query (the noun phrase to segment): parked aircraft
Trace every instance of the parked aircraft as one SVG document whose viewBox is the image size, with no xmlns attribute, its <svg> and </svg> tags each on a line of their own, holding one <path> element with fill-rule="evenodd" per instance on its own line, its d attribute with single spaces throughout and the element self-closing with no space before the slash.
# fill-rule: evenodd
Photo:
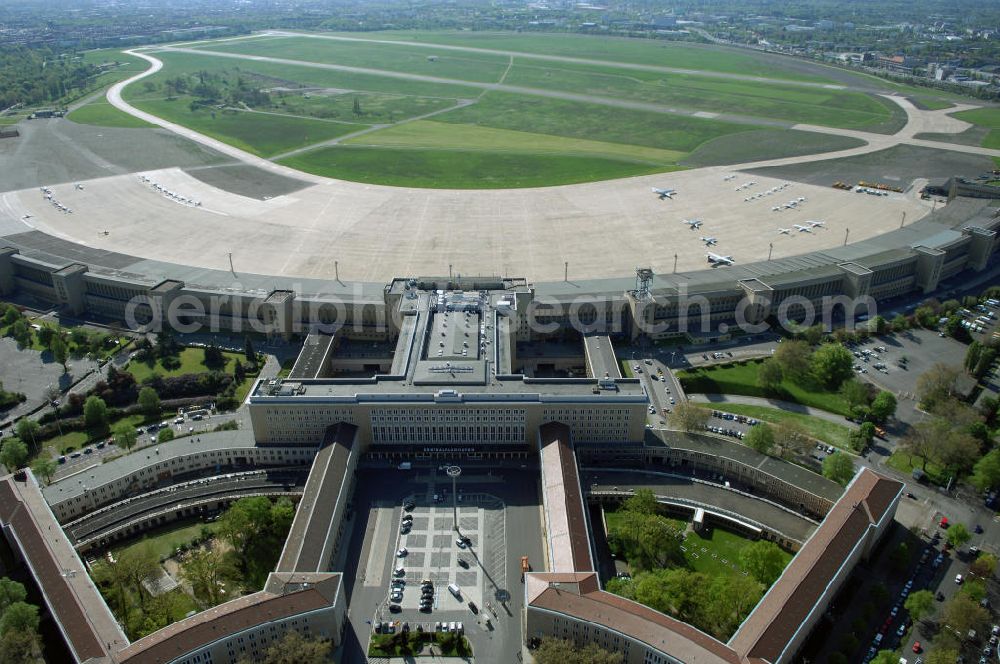
<svg viewBox="0 0 1000 664">
<path fill-rule="evenodd" d="M 796 231 L 810 233 L 812 232 L 812 227 L 798 224 L 794 224 L 793 227 Z"/>
<path fill-rule="evenodd" d="M 821 227 L 825 227 L 825 221 L 810 220 L 805 222 L 812 228 Z"/>
<path fill-rule="evenodd" d="M 704 236 L 699 239 L 704 242 L 706 246 L 712 246 L 717 244 L 717 238 L 709 236 Z"/>
<path fill-rule="evenodd" d="M 652 189 L 653 193 L 657 194 L 660 200 L 667 199 L 673 199 L 677 192 L 674 189 L 660 188 L 653 187 Z"/>
<path fill-rule="evenodd" d="M 779 234 L 783 234 L 788 235 L 791 233 L 792 229 L 790 228 L 778 228 L 777 231 Z"/>
<path fill-rule="evenodd" d="M 700 228 L 703 223 L 702 219 L 682 219 L 683 223 L 687 223 L 692 230 Z"/>
<path fill-rule="evenodd" d="M 716 266 L 723 265 L 732 265 L 735 261 L 733 257 L 721 255 L 711 252 L 706 254 L 708 262 Z"/>
</svg>

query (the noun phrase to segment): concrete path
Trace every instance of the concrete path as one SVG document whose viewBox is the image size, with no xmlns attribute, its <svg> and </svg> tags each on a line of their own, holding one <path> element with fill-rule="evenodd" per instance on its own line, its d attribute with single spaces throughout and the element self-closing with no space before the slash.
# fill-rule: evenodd
<svg viewBox="0 0 1000 664">
<path fill-rule="evenodd" d="M 846 426 L 848 421 L 842 416 L 815 408 L 791 402 L 775 399 L 737 395 L 709 394 L 688 394 L 689 401 L 712 404 L 719 403 L 729 403 L 746 405 L 767 407 L 799 414 L 808 415 Z"/>
</svg>

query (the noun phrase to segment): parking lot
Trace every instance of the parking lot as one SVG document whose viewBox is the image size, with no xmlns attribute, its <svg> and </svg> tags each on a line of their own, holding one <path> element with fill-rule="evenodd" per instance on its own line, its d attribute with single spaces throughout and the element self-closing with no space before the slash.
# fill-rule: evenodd
<svg viewBox="0 0 1000 664">
<path fill-rule="evenodd" d="M 542 569 L 543 544 L 536 469 L 521 468 L 519 464 L 462 463 L 463 471 L 457 482 L 460 535 L 453 530 L 452 480 L 435 464 L 424 467 L 414 462 L 412 470 L 382 467 L 359 470 L 354 501 L 355 515 L 350 544 L 344 554 L 345 581 L 350 589 L 350 624 L 345 635 L 344 663 L 364 663 L 368 642 L 375 626 L 433 630 L 460 623 L 475 652 L 496 661 L 515 661 L 522 640 L 519 618 L 524 596 L 520 578 L 520 556 L 527 555 L 537 569 Z M 432 581 L 429 606 L 421 611 L 422 580 Z M 455 543 L 461 534 L 469 540 L 464 548 Z M 459 598 L 448 591 L 450 583 L 459 587 Z M 393 598 L 394 583 L 403 590 Z M 406 514 L 411 527 L 401 528 Z M 397 555 L 404 546 L 406 555 Z"/>
</svg>

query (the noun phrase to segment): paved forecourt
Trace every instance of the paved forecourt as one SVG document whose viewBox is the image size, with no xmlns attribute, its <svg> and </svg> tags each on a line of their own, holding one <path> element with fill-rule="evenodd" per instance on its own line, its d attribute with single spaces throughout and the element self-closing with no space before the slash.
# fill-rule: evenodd
<svg viewBox="0 0 1000 664">
<path fill-rule="evenodd" d="M 383 282 L 399 274 L 443 274 L 451 267 L 456 274 L 526 275 L 537 281 L 561 280 L 568 261 L 570 279 L 628 276 L 640 264 L 660 273 L 678 271 L 707 268 L 706 251 L 732 256 L 740 264 L 824 249 L 869 238 L 917 220 L 932 209 L 913 192 L 874 196 L 797 183 L 781 188 L 784 181 L 717 167 L 621 180 L 534 189 L 467 191 L 395 188 L 331 180 L 263 201 L 223 191 L 174 168 L 128 175 L 50 186 L 51 200 L 38 188 L 0 194 L 0 225 L 6 232 L 37 230 L 96 249 L 202 268 L 229 269 L 229 251 L 236 272 L 331 279 L 337 276 L 346 281 Z M 655 186 L 677 189 L 674 200 L 660 200 L 650 189 Z M 816 219 L 825 226 L 802 233 L 793 227 Z M 689 228 L 684 219 L 702 219 L 701 228 Z M 715 238 L 710 248 L 701 238 Z M 65 213 L 54 202 L 72 210 Z"/>
</svg>

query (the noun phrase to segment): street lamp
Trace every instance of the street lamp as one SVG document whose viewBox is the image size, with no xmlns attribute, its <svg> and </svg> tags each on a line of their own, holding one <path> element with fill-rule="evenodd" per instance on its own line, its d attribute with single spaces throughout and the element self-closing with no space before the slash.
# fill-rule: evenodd
<svg viewBox="0 0 1000 664">
<path fill-rule="evenodd" d="M 452 478 L 453 488 L 452 494 L 453 496 L 453 517 L 454 519 L 453 528 L 455 532 L 460 532 L 457 517 L 457 491 L 456 486 L 458 477 L 461 473 L 461 468 L 456 465 L 450 465 L 445 468 L 446 475 Z"/>
</svg>

